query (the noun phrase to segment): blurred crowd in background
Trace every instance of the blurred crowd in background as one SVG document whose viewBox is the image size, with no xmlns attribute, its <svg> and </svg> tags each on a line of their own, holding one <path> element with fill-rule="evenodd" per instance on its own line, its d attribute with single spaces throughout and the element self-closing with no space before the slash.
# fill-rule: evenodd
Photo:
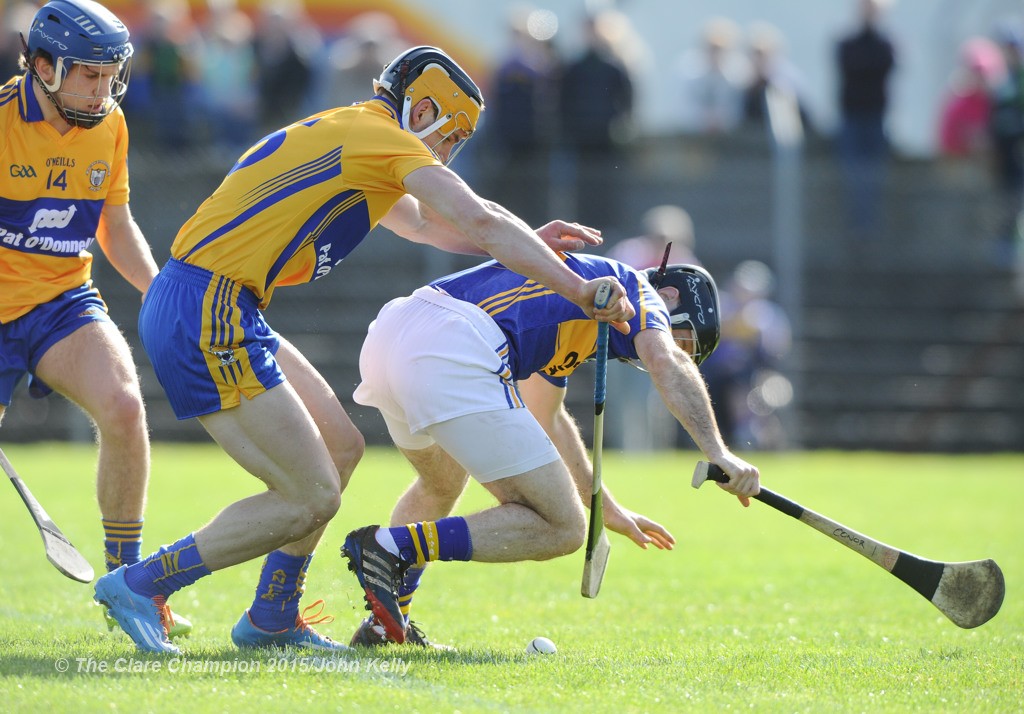
<svg viewBox="0 0 1024 714">
<path fill-rule="evenodd" d="M 317 27 L 301 0 L 265 0 L 240 7 L 235 0 L 152 0 L 140 3 L 129 18 L 135 49 L 130 90 L 124 104 L 135 147 L 181 151 L 213 148 L 232 158 L 266 133 L 314 112 L 367 99 L 380 68 L 401 49 L 415 43 L 396 18 L 377 10 L 354 15 L 341 27 Z M 565 207 L 552 205 L 551 181 L 575 186 L 573 217 L 624 238 L 630 228 L 620 224 L 615 168 L 629 162 L 629 145 L 645 131 L 636 120 L 638 75 L 649 70 L 650 47 L 614 2 L 589 2 L 581 16 L 583 44 L 570 54 L 560 49 L 559 17 L 540 6 L 508 5 L 506 41 L 487 58 L 489 76 L 476 77 L 486 93 L 487 107 L 465 174 L 481 178 L 478 187 L 536 225 Z M 787 56 L 787 40 L 776 26 L 760 20 L 745 27 L 726 17 L 708 17 L 694 47 L 681 46 L 672 68 L 659 68 L 658 89 L 666 94 L 671 115 L 669 130 L 681 134 L 723 136 L 786 121 L 806 136 L 825 135 L 833 144 L 847 184 L 849 232 L 858 240 L 875 232 L 889 146 L 885 129 L 892 75 L 900 71 L 901 56 L 885 28 L 886 0 L 850 0 L 852 27 L 834 46 L 837 125 L 817 128 L 808 109 L 802 72 Z M 997 220 L 1005 259 L 1011 259 L 1024 184 L 1024 29 L 1018 16 L 994 25 L 988 36 L 972 37 L 955 49 L 960 59 L 935 122 L 939 150 L 949 158 L 980 157 L 990 165 L 1005 204 Z M 17 72 L 20 38 L 40 2 L 9 0 L 4 6 L 0 69 L 5 77 Z"/>
<path fill-rule="evenodd" d="M 644 135 L 636 117 L 638 75 L 647 64 L 648 45 L 614 3 L 603 3 L 581 17 L 583 45 L 571 54 L 560 48 L 558 17 L 541 6 L 515 5 L 507 8 L 507 41 L 488 58 L 489 76 L 475 77 L 484 89 L 487 107 L 479 134 L 455 167 L 479 192 L 500 202 L 534 226 L 560 215 L 605 229 L 610 254 L 641 269 L 659 263 L 667 241 L 674 241 L 672 262 L 700 262 L 693 223 L 684 206 L 652 206 L 642 226 L 621 225 L 621 184 L 632 143 Z M 269 0 L 240 9 L 234 0 L 207 0 L 202 9 L 183 0 L 154 0 L 140 4 L 130 26 L 135 52 L 129 91 L 124 105 L 135 151 L 215 152 L 229 163 L 260 136 L 317 111 L 368 99 L 381 68 L 402 49 L 423 40 L 406 36 L 398 19 L 378 10 L 356 14 L 341 28 L 318 28 L 299 0 Z M 885 0 L 850 0 L 852 27 L 833 47 L 837 125 L 817 127 L 806 102 L 802 70 L 787 58 L 787 38 L 768 21 L 741 26 L 727 17 L 707 17 L 696 46 L 681 46 L 673 66 L 659 70 L 658 86 L 671 104 L 672 133 L 721 139 L 744 132 L 780 132 L 825 142 L 833 147 L 846 194 L 846 228 L 852 240 L 870 240 L 876 229 L 890 146 L 885 132 L 892 80 L 904 61 L 885 27 Z M 1024 241 L 1024 30 L 1017 16 L 991 27 L 991 32 L 949 49 L 960 59 L 935 120 L 939 152 L 950 160 L 983 162 L 1000 197 L 990 225 L 997 261 L 1013 262 Z M 790 335 L 785 315 L 772 301 L 774 278 L 768 265 L 748 260 L 720 279 L 723 295 L 723 343 L 706 372 L 727 441 L 771 447 L 782 440 L 780 426 L 758 415 L 771 415 L 779 384 Z M 21 38 L 40 2 L 6 2 L 0 46 L 0 71 L 7 77 L 17 73 Z M 571 187 L 572 205 L 558 205 L 554 184 Z M 642 424 L 637 415 L 623 419 L 623 440 L 631 441 L 629 424 Z M 658 430 L 647 424 L 635 438 L 650 439 Z"/>
</svg>

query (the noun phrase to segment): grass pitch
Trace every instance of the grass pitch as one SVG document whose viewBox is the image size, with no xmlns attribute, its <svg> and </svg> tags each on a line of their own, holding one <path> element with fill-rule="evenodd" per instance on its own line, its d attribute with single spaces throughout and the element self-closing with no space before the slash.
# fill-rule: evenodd
<svg viewBox="0 0 1024 714">
<path fill-rule="evenodd" d="M 579 597 L 583 551 L 553 562 L 507 565 L 441 563 L 430 567 L 412 610 L 431 638 L 458 646 L 458 653 L 435 653 L 404 647 L 328 660 L 293 654 L 242 654 L 231 645 L 228 631 L 251 600 L 260 562 L 220 571 L 173 597 L 172 605 L 197 625 L 180 658 L 139 654 L 122 632 L 107 633 L 90 587 L 66 579 L 48 564 L 34 526 L 13 488 L 1 495 L 0 544 L 5 559 L 0 585 L 0 688 L 8 711 L 185 711 L 189 712 L 264 711 L 304 704 L 310 711 L 540 711 L 1020 712 L 1024 707 L 1024 609 L 1017 589 L 1024 576 L 1024 526 L 1020 513 L 1024 455 L 934 456 L 830 453 L 750 455 L 766 486 L 848 526 L 925 558 L 948 561 L 994 558 L 1004 570 L 1008 592 L 1000 614 L 977 630 L 960 630 L 911 589 L 858 555 L 758 502 L 746 509 L 710 484 L 695 492 L 689 485 L 696 452 L 642 456 L 605 453 L 605 480 L 623 504 L 665 523 L 680 541 L 673 552 L 642 551 L 615 534 L 605 583 L 596 601 Z M 311 566 L 304 603 L 323 598 L 336 619 L 321 630 L 345 642 L 363 614 L 361 592 L 337 552 L 347 530 L 384 520 L 412 473 L 395 451 L 368 451 Z M 155 446 L 144 553 L 198 528 L 224 506 L 259 487 L 214 446 Z M 6 446 L 8 456 L 48 512 L 100 573 L 102 533 L 93 492 L 94 449 L 87 445 Z M 524 646 L 538 634 L 552 638 L 560 649 L 550 656 L 525 655 Z M 472 484 L 458 510 L 466 513 L 491 503 L 484 490 Z"/>
</svg>

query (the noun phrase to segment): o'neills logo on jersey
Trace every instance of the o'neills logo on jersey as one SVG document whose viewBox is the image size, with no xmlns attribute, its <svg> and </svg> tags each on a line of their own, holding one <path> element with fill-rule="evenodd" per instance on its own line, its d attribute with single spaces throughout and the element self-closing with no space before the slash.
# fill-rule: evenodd
<svg viewBox="0 0 1024 714">
<path fill-rule="evenodd" d="M 89 178 L 90 190 L 95 191 L 99 191 L 103 186 L 110 172 L 110 168 L 109 164 L 103 161 L 94 161 L 87 169 Z"/>
</svg>

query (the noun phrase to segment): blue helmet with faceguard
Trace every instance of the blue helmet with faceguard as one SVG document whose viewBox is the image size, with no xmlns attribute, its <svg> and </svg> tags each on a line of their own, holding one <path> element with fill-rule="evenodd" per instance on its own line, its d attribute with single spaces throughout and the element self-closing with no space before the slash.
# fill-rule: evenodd
<svg viewBox="0 0 1024 714">
<path fill-rule="evenodd" d="M 72 125 L 89 128 L 98 124 L 117 107 L 127 90 L 130 62 L 133 52 L 128 29 L 114 14 L 93 0 L 52 0 L 38 10 L 32 21 L 26 45 L 29 70 L 67 121 Z M 110 81 L 109 96 L 105 87 L 98 86 L 95 95 L 81 94 L 77 96 L 86 99 L 103 96 L 103 102 L 97 111 L 69 107 L 61 96 L 63 83 L 76 63 L 96 67 L 116 66 L 120 69 L 113 78 L 100 76 L 98 82 Z M 54 76 L 52 82 L 45 82 L 35 69 L 33 59 L 42 55 L 52 61 Z"/>
<path fill-rule="evenodd" d="M 650 268 L 643 271 L 648 280 L 655 289 L 671 287 L 679 292 L 679 305 L 670 311 L 671 329 L 690 329 L 695 343 L 692 358 L 697 366 L 708 357 L 717 346 L 720 338 L 720 312 L 717 286 L 709 273 L 699 266 L 686 264 L 663 265 L 658 268 Z"/>
</svg>

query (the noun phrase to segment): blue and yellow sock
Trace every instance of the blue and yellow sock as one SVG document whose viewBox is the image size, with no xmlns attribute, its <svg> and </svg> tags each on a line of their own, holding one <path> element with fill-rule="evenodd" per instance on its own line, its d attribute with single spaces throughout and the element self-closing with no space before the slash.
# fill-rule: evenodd
<svg viewBox="0 0 1024 714">
<path fill-rule="evenodd" d="M 399 557 L 416 567 L 422 567 L 425 563 L 435 561 L 470 560 L 472 556 L 472 545 L 468 525 L 463 517 L 449 517 L 433 521 L 428 521 L 393 527 L 386 529 L 397 547 Z"/>
<path fill-rule="evenodd" d="M 300 556 L 292 556 L 278 550 L 270 553 L 264 561 L 254 601 L 249 611 L 253 624 L 266 631 L 275 632 L 294 627 L 298 613 L 299 600 L 304 591 L 306 575 L 312 555 Z"/>
<path fill-rule="evenodd" d="M 194 536 L 190 535 L 169 546 L 163 546 L 155 553 L 140 562 L 129 566 L 125 573 L 126 584 L 135 592 L 148 597 L 160 595 L 167 597 L 212 572 L 203 563 L 195 543 Z"/>
<path fill-rule="evenodd" d="M 398 603 L 407 625 L 410 619 L 409 615 L 414 594 L 420 583 L 421 578 L 426 568 L 422 567 L 411 566 L 406 572 L 401 585 L 398 590 Z"/>
<path fill-rule="evenodd" d="M 104 533 L 104 558 L 107 572 L 113 571 L 122 565 L 129 565 L 139 562 L 141 555 L 142 532 L 143 520 L 124 522 L 102 519 L 102 525 Z"/>
</svg>

